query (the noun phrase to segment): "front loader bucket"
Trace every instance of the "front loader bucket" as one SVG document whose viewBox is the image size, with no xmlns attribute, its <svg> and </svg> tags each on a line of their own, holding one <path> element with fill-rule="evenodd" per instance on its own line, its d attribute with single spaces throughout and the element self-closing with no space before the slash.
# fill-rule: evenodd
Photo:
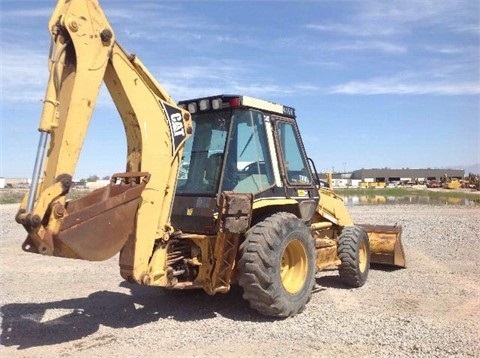
<svg viewBox="0 0 480 358">
<path fill-rule="evenodd" d="M 130 235 L 135 235 L 136 221 L 136 216 L 141 199 L 141 195 L 146 183 L 137 184 L 132 182 L 115 184 L 113 180 L 110 185 L 96 190 L 77 200 L 68 201 L 65 206 L 65 216 L 59 219 L 59 227 L 58 232 L 51 232 L 47 229 L 46 238 L 52 243 L 54 256 L 96 261 L 106 260 L 112 257 L 122 249 Z M 29 235 L 23 245 L 24 251 L 45 253 L 47 251 L 42 249 L 42 245 L 35 245 L 35 240 Z"/>
<path fill-rule="evenodd" d="M 370 243 L 370 259 L 371 263 L 375 263 L 406 268 L 406 262 L 404 250 L 401 240 L 402 228 L 400 225 L 391 226 L 385 225 L 377 225 L 361 224 L 359 225 L 367 231 Z"/>
</svg>

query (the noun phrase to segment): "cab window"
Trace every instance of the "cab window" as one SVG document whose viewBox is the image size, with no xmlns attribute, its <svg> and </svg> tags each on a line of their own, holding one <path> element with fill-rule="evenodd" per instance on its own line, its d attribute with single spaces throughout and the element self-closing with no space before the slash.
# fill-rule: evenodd
<svg viewBox="0 0 480 358">
<path fill-rule="evenodd" d="M 254 193 L 265 190 L 274 184 L 274 176 L 268 148 L 264 117 L 263 113 L 252 110 L 236 110 L 232 119 L 233 123 L 227 149 L 227 155 L 222 188 L 223 191 L 230 190 L 243 193 Z"/>
<path fill-rule="evenodd" d="M 277 132 L 280 144 L 282 158 L 288 183 L 299 185 L 312 184 L 312 179 L 310 175 L 304 155 L 297 135 L 295 129 L 291 123 L 285 122 L 277 122 Z"/>
<path fill-rule="evenodd" d="M 223 161 L 223 155 L 227 138 L 229 123 L 229 112 L 219 112 L 215 113 L 200 114 L 193 116 L 193 131 L 192 136 L 187 139 L 185 146 L 179 171 L 178 183 L 176 193 L 179 194 L 201 194 L 209 196 L 213 196 L 217 193 Z"/>
</svg>

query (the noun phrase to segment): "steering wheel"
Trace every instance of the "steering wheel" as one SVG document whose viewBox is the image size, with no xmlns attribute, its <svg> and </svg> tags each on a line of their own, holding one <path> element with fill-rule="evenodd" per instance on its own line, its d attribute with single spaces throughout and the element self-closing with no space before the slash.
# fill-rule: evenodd
<svg viewBox="0 0 480 358">
<path fill-rule="evenodd" d="M 242 172 L 248 174 L 256 174 L 265 173 L 265 162 L 263 161 L 257 161 L 249 164 L 245 167 L 243 168 Z M 260 173 L 259 171 L 260 169 Z"/>
</svg>

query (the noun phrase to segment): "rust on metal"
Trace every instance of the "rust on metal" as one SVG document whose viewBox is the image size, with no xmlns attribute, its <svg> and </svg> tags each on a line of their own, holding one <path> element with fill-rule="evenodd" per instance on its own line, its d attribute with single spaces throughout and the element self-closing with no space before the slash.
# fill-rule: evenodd
<svg viewBox="0 0 480 358">
<path fill-rule="evenodd" d="M 253 195 L 249 194 L 228 192 L 223 192 L 221 196 L 218 222 L 217 235 L 214 251 L 214 268 L 212 274 L 210 289 L 206 291 L 211 294 L 220 292 L 224 293 L 229 291 L 233 268 L 238 249 L 240 235 L 246 232 L 250 226 L 252 213 Z"/>
<path fill-rule="evenodd" d="M 245 193 L 223 192 L 221 198 L 218 225 L 219 223 L 218 231 L 225 231 L 231 233 L 244 233 L 250 226 L 253 201 L 253 194 Z"/>
<path fill-rule="evenodd" d="M 108 186 L 98 189 L 81 198 L 67 202 L 64 207 L 57 203 L 52 206 L 53 215 L 58 218 L 59 230 L 52 230 L 47 227 L 41 241 L 37 232 L 30 232 L 28 237 L 23 246 L 26 251 L 41 253 L 62 257 L 81 259 L 93 261 L 100 261 L 110 258 L 120 251 L 127 241 L 129 237 L 135 233 L 136 215 L 141 199 L 141 195 L 145 187 L 146 180 L 140 180 L 141 177 L 148 177 L 148 173 L 141 173 L 137 172 L 124 175 L 117 174 Z M 120 176 L 121 180 L 119 184 L 115 183 Z"/>
<path fill-rule="evenodd" d="M 340 265 L 340 261 L 337 254 L 337 244 L 336 240 L 326 237 L 321 238 L 315 238 L 316 258 L 316 265 L 319 270 Z"/>
</svg>

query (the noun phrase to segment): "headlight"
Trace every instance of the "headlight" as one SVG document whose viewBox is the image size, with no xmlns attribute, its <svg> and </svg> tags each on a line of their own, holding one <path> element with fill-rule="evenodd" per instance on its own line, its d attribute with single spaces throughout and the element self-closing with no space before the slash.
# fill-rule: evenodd
<svg viewBox="0 0 480 358">
<path fill-rule="evenodd" d="M 217 110 L 221 108 L 222 104 L 222 100 L 221 98 L 217 98 L 212 100 L 212 108 L 215 110 Z"/>
<path fill-rule="evenodd" d="M 200 111 L 204 111 L 210 109 L 210 101 L 207 99 L 201 99 L 199 103 L 199 107 Z"/>
<path fill-rule="evenodd" d="M 196 113 L 197 111 L 197 103 L 195 102 L 190 102 L 192 103 L 188 103 L 188 111 L 191 113 Z"/>
</svg>

